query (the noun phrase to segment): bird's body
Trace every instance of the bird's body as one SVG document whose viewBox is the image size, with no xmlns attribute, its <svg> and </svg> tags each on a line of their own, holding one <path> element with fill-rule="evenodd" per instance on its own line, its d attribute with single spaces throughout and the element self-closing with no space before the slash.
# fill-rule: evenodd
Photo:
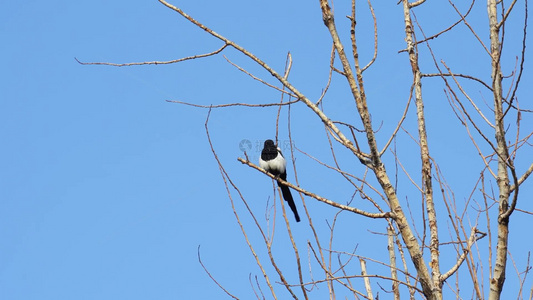
<svg viewBox="0 0 533 300">
<path fill-rule="evenodd" d="M 287 174 L 286 173 L 286 161 L 282 154 L 280 149 L 276 146 L 272 140 L 266 140 L 259 161 L 259 166 L 274 175 L 277 176 L 286 181 Z M 278 181 L 278 185 L 281 189 L 284 200 L 287 201 L 289 206 L 293 212 L 297 222 L 301 222 L 297 210 L 289 188 Z"/>
</svg>

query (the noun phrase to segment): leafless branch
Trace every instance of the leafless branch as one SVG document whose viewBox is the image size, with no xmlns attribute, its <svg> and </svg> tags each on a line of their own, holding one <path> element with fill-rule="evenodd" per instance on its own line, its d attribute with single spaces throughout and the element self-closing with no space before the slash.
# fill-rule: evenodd
<svg viewBox="0 0 533 300">
<path fill-rule="evenodd" d="M 229 296 L 233 298 L 238 300 L 240 298 L 238 298 L 232 294 L 219 283 L 211 274 L 208 270 L 203 263 L 201 259 L 200 252 L 200 244 L 197 249 L 197 254 L 198 260 L 200 264 L 206 273 L 215 284 L 220 288 Z"/>
<path fill-rule="evenodd" d="M 485 45 L 482 40 L 477 34 L 473 28 L 466 20 L 466 16 L 464 15 L 460 12 L 452 1 L 453 0 L 449 0 L 450 5 L 452 6 L 460 17 L 463 22 L 469 29 L 488 54 L 491 55 L 491 53 L 487 47 Z"/>
<path fill-rule="evenodd" d="M 276 103 L 265 103 L 261 104 L 239 103 L 231 103 L 215 105 L 203 105 L 192 103 L 174 100 L 166 100 L 167 102 L 172 103 L 182 104 L 184 105 L 191 106 L 199 108 L 213 109 L 218 108 L 223 108 L 239 106 L 255 108 L 261 108 L 275 106 L 283 106 L 293 104 L 297 102 L 298 102 L 298 100 L 288 101 L 290 102 Z"/>
<path fill-rule="evenodd" d="M 285 93 L 291 96 L 296 97 L 295 95 L 288 92 L 281 88 L 275 86 L 257 77 L 238 65 L 234 63 L 230 60 L 224 55 L 224 57 L 229 64 L 230 64 L 242 72 L 254 79 L 254 80 L 258 81 L 263 84 L 278 91 L 282 93 Z M 282 77 L 286 80 L 288 76 L 288 72 L 291 70 L 288 67 L 286 75 Z M 292 66 L 292 60 L 290 60 L 291 64 Z M 290 58 L 290 53 L 289 56 Z"/>
<path fill-rule="evenodd" d="M 471 248 L 475 241 L 481 238 L 486 235 L 482 235 L 481 237 L 476 237 L 476 233 L 481 233 L 477 230 L 478 229 L 474 227 L 471 229 L 471 233 L 465 246 L 463 252 L 459 257 L 457 261 L 454 266 L 450 268 L 450 270 L 443 274 L 442 275 L 440 279 L 442 283 L 443 282 L 445 281 L 457 271 L 464 261 L 466 259 L 467 255 L 471 249 Z"/>
<path fill-rule="evenodd" d="M 374 299 L 370 283 L 369 276 L 367 275 L 366 266 L 366 262 L 363 260 L 365 259 L 360 259 L 361 271 L 361 275 L 364 279 L 365 288 L 366 290 L 368 299 L 369 299 L 373 300 Z"/>
<path fill-rule="evenodd" d="M 459 77 L 468 79 L 473 80 L 478 82 L 488 89 L 488 90 L 492 91 L 492 88 L 486 83 L 480 79 L 469 75 L 457 73 L 453 73 L 449 72 L 451 73 L 434 73 L 422 74 L 422 77 L 439 77 L 446 76 L 451 77 L 451 76 L 455 77 Z"/>
<path fill-rule="evenodd" d="M 363 72 L 371 66 L 376 60 L 378 52 L 378 36 L 377 19 L 375 15 L 374 10 L 371 4 L 371 0 L 368 0 L 368 3 L 371 14 L 373 19 L 374 33 L 374 51 L 372 59 L 368 62 L 366 66 L 361 69 L 361 72 Z M 354 18 L 354 15 L 352 15 L 352 18 Z"/>
<path fill-rule="evenodd" d="M 276 176 L 269 173 L 265 170 L 247 160 L 238 157 L 238 161 L 255 169 L 259 171 L 273 179 L 299 192 L 317 200 L 337 208 L 349 211 L 361 215 L 371 218 L 393 218 L 395 217 L 394 213 L 390 212 L 378 213 L 372 213 L 368 212 L 352 207 L 347 206 L 333 201 L 322 197 L 294 185 Z"/>
<path fill-rule="evenodd" d="M 504 113 L 503 116 L 507 114 L 510 108 L 513 107 L 512 103 L 515 98 L 518 87 L 520 83 L 524 68 L 525 57 L 526 43 L 527 32 L 528 14 L 528 0 L 525 1 L 525 8 L 524 25 L 523 29 L 522 48 L 521 54 L 520 65 L 516 82 L 514 86 L 512 94 L 509 98 L 509 106 Z M 512 8 L 511 6 L 507 12 L 507 16 L 504 18 L 506 19 Z M 504 24 L 504 20 L 502 20 L 500 25 Z M 517 2 L 513 1 L 512 6 Z"/>
<path fill-rule="evenodd" d="M 146 65 L 155 65 L 172 64 L 194 59 L 203 58 L 215 55 L 223 51 L 229 44 L 225 43 L 222 47 L 212 52 L 204 54 L 190 56 L 174 60 L 166 61 L 155 61 L 141 62 L 125 63 L 121 64 L 105 62 L 83 62 L 75 58 L 78 63 L 84 65 L 105 65 L 119 67 L 129 66 Z"/>
</svg>

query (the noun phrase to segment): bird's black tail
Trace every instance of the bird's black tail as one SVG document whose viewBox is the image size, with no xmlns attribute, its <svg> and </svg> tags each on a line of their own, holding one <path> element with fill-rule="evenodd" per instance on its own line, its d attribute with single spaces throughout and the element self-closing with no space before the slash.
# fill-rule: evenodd
<svg viewBox="0 0 533 300">
<path fill-rule="evenodd" d="M 286 186 L 278 182 L 278 185 L 281 189 L 284 200 L 287 201 L 289 206 L 294 214 L 296 221 L 296 222 L 300 222 L 300 218 L 298 214 L 297 209 L 296 207 L 291 193 L 289 187 Z"/>
</svg>

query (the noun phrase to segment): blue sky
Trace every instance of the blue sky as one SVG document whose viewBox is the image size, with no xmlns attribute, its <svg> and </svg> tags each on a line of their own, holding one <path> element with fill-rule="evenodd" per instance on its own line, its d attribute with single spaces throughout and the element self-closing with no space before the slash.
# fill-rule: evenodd
<svg viewBox="0 0 533 300">
<path fill-rule="evenodd" d="M 236 102 L 267 103 L 280 101 L 280 94 L 247 77 L 228 63 L 222 55 L 171 65 L 130 67 L 82 66 L 74 60 L 122 63 L 173 59 L 214 51 L 222 45 L 156 1 L 101 1 L 82 2 L 53 0 L 3 3 L 0 10 L 1 63 L 0 68 L 0 137 L 3 142 L 0 181 L 0 299 L 217 299 L 225 296 L 198 264 L 197 251 L 200 245 L 203 263 L 221 284 L 244 300 L 253 297 L 248 276 L 261 276 L 235 220 L 220 173 L 207 142 L 204 125 L 208 110 L 165 102 L 172 99 L 206 105 Z M 317 1 L 301 4 L 279 1 L 183 1 L 174 3 L 211 28 L 252 51 L 281 73 L 289 50 L 293 59 L 291 82 L 311 99 L 317 99 L 326 83 L 331 45 Z M 229 108 L 212 111 L 209 123 L 212 142 L 224 166 L 263 223 L 267 200 L 273 201 L 270 180 L 235 160 L 243 154 L 238 145 L 248 139 L 254 147 L 247 154 L 256 162 L 262 141 L 274 136 L 276 109 Z M 397 52 L 405 47 L 401 6 L 375 4 L 379 30 L 379 54 L 375 65 L 365 73 L 370 107 L 380 144 L 384 144 L 406 105 L 411 78 L 407 56 Z M 446 99 L 440 79 L 424 80 L 431 154 L 437 160 L 458 202 L 463 203 L 470 195 L 482 165 Z M 462 25 L 454 35 L 431 43 L 437 56 L 458 72 L 472 74 L 489 81 L 490 62 L 469 31 Z M 344 250 L 356 247 L 359 255 L 386 254 L 386 239 L 370 232 L 383 232 L 386 224 L 343 212 L 334 244 Z M 291 106 L 291 132 L 295 146 L 328 163 L 333 163 L 322 123 L 302 104 Z M 302 154 L 295 152 L 300 184 L 316 193 L 346 203 L 354 192 L 336 175 L 324 169 Z M 334 118 L 359 125 L 344 79 L 336 74 L 323 109 Z M 450 5 L 434 3 L 417 11 L 417 16 L 428 36 L 457 20 Z M 519 213 L 511 222 L 513 258 L 523 267 L 533 244 L 522 227 L 532 218 Z M 362 62 L 372 58 L 373 42 L 372 22 L 365 3 L 358 5 L 358 39 Z M 275 252 L 290 278 L 296 282 L 293 254 L 284 229 L 279 222 Z M 397 151 L 412 174 L 419 174 L 417 147 L 404 132 L 397 141 Z M 326 234 L 336 210 L 308 198 L 306 204 L 321 233 Z M 310 255 L 305 243 L 313 238 L 305 220 L 292 226 L 304 263 Z M 222 52 L 227 58 L 273 84 L 272 77 L 230 48 Z M 506 75 L 513 70 L 521 35 L 507 34 Z M 256 248 L 264 255 L 260 237 L 238 198 L 234 198 Z M 485 5 L 477 2 L 478 13 L 469 20 L 487 43 Z M 533 109 L 528 100 L 531 78 L 528 59 L 519 94 L 523 107 Z M 345 3 L 334 3 L 343 38 L 349 38 Z M 343 166 L 357 174 L 362 174 L 362 165 L 338 147 Z M 399 177 L 399 193 L 406 199 L 420 199 L 404 175 Z M 532 149 L 525 149 L 517 163 L 520 174 L 531 164 Z M 469 91 L 481 102 L 491 97 L 481 86 L 468 84 Z M 288 141 L 286 107 L 281 116 L 280 141 Z M 513 295 L 516 285 L 515 271 L 510 266 L 506 291 Z M 517 28 L 509 26 L 508 32 L 520 32 L 522 10 L 516 9 Z M 414 134 L 416 130 L 412 111 L 404 126 Z M 522 132 L 532 132 L 533 124 L 525 114 Z M 423 67 L 430 73 L 435 70 L 425 51 Z M 519 209 L 533 210 L 527 196 L 522 198 Z M 524 184 L 522 195 L 532 195 L 531 183 Z M 393 156 L 385 157 L 389 171 L 394 170 Z M 367 203 L 355 201 L 358 207 L 371 209 Z M 447 238 L 446 221 L 442 222 L 443 235 Z"/>
</svg>

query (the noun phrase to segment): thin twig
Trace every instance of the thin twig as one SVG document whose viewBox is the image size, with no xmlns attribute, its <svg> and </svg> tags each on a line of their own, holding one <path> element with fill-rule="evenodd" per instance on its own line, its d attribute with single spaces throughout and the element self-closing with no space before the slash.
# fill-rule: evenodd
<svg viewBox="0 0 533 300">
<path fill-rule="evenodd" d="M 219 283 L 211 274 L 208 270 L 203 263 L 201 259 L 200 250 L 200 245 L 198 245 L 197 252 L 198 261 L 204 270 L 213 282 L 220 288 L 229 296 L 233 298 L 238 300 L 240 298 L 238 298 L 232 294 Z"/>
<path fill-rule="evenodd" d="M 204 54 L 196 55 L 191 56 L 169 61 L 150 61 L 144 62 L 122 63 L 123 64 L 104 62 L 83 62 L 75 58 L 78 63 L 84 65 L 105 65 L 119 67 L 129 66 L 146 65 L 155 65 L 172 64 L 194 59 L 202 58 L 215 55 L 219 53 L 225 49 L 229 44 L 225 43 L 222 47 L 212 52 Z"/>
<path fill-rule="evenodd" d="M 223 56 L 226 60 L 226 61 L 236 68 L 240 71 L 244 73 L 253 79 L 263 84 L 280 92 L 285 93 L 291 96 L 296 97 L 295 95 L 288 92 L 282 88 L 277 87 L 271 84 L 252 74 L 246 70 L 230 60 L 225 55 Z M 287 76 L 288 78 L 288 71 L 290 71 L 290 67 L 289 65 L 289 67 L 286 71 L 286 75 L 282 78 L 286 79 Z M 290 60 L 290 65 L 293 65 L 292 64 L 292 59 L 290 59 L 290 54 L 289 52 L 288 56 Z"/>
<path fill-rule="evenodd" d="M 275 106 L 283 106 L 293 104 L 299 101 L 297 100 L 280 103 L 266 103 L 260 104 L 238 103 L 231 103 L 215 105 L 203 105 L 187 102 L 175 100 L 166 100 L 167 102 L 172 103 L 182 104 L 184 105 L 191 106 L 199 108 L 213 109 L 218 108 L 222 108 L 240 106 L 246 107 L 259 108 Z"/>
<path fill-rule="evenodd" d="M 366 66 L 361 69 L 361 73 L 363 72 L 371 66 L 376 60 L 378 52 L 378 36 L 377 19 L 375 15 L 375 13 L 370 0 L 368 0 L 368 3 L 371 14 L 373 19 L 374 35 L 374 51 L 372 59 L 368 62 Z"/>
</svg>

